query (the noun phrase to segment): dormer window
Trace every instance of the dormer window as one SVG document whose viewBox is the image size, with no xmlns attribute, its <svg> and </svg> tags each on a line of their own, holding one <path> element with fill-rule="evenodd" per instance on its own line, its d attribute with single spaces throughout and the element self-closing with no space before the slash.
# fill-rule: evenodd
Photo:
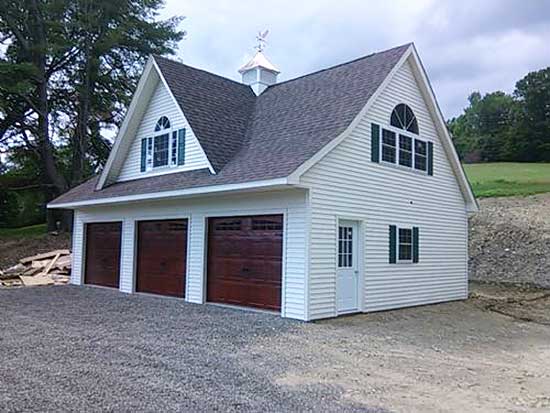
<svg viewBox="0 0 550 413">
<path fill-rule="evenodd" d="M 180 166 L 185 163 L 185 129 L 172 130 L 170 121 L 166 116 L 162 116 L 158 120 L 155 125 L 152 136 L 147 138 L 142 139 L 141 148 L 141 172 L 145 172 L 160 168 Z"/>
</svg>

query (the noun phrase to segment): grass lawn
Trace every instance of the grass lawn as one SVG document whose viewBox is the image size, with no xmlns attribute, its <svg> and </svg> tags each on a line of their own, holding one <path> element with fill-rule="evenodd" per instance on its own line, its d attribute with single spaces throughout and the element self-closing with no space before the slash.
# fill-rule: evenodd
<svg viewBox="0 0 550 413">
<path fill-rule="evenodd" d="M 530 195 L 539 193 L 550 192 L 550 163 L 501 163 L 471 164 L 463 165 L 474 192 L 477 197 L 489 197 L 525 195 Z"/>
<path fill-rule="evenodd" d="M 35 237 L 46 234 L 47 230 L 46 224 L 39 224 L 30 226 L 18 228 L 0 228 L 0 239 L 15 239 Z"/>
</svg>

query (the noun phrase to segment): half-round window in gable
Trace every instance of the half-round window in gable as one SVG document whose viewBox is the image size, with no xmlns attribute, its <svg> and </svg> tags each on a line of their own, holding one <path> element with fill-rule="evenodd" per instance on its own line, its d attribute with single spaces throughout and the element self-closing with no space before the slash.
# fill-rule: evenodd
<svg viewBox="0 0 550 413">
<path fill-rule="evenodd" d="M 157 122 L 157 123 L 154 130 L 156 132 L 171 128 L 170 127 L 170 123 L 169 119 L 165 116 L 162 116 Z"/>
<path fill-rule="evenodd" d="M 404 104 L 398 104 L 392 112 L 391 117 L 390 124 L 395 127 L 417 134 L 419 133 L 417 120 L 412 110 L 408 105 Z"/>
</svg>

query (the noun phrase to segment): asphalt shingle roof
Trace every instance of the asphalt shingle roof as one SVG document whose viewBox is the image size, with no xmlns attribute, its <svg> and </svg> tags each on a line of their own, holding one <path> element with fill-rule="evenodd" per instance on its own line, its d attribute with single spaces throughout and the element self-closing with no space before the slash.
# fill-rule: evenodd
<svg viewBox="0 0 550 413">
<path fill-rule="evenodd" d="M 160 57 L 155 59 L 165 79 L 217 173 L 213 174 L 206 170 L 182 172 L 115 183 L 98 191 L 94 190 L 96 177 L 62 195 L 50 204 L 55 204 L 127 195 L 140 194 L 221 184 L 239 183 L 286 177 L 344 131 L 358 114 L 411 44 L 407 44 L 270 86 L 258 97 L 248 86 L 220 76 Z"/>
</svg>

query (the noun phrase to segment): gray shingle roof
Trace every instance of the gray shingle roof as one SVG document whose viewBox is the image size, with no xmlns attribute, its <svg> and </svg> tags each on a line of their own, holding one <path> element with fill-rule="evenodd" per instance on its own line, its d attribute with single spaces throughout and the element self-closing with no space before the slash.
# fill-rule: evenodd
<svg viewBox="0 0 550 413">
<path fill-rule="evenodd" d="M 154 57 L 170 88 L 217 173 L 211 174 L 205 170 L 183 172 L 115 183 L 99 191 L 94 191 L 95 178 L 67 192 L 51 203 L 56 204 L 134 194 L 140 194 L 212 185 L 238 183 L 286 177 L 344 131 L 364 106 L 411 44 L 407 44 L 270 86 L 261 95 L 256 97 L 249 86 L 164 58 Z"/>
</svg>

